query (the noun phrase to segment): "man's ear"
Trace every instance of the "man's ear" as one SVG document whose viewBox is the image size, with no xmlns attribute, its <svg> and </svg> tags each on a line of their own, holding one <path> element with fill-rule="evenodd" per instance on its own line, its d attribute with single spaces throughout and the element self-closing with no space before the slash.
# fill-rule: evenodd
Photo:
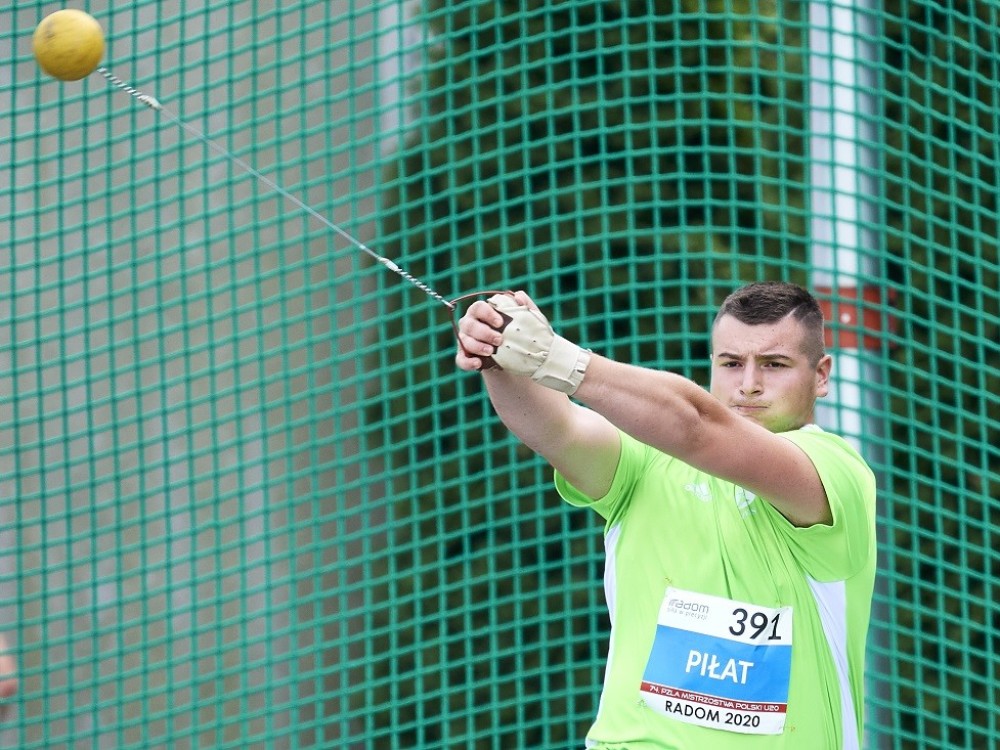
<svg viewBox="0 0 1000 750">
<path fill-rule="evenodd" d="M 825 397 L 829 391 L 829 382 L 832 369 L 832 356 L 827 354 L 820 359 L 816 366 L 816 387 L 817 397 Z"/>
</svg>

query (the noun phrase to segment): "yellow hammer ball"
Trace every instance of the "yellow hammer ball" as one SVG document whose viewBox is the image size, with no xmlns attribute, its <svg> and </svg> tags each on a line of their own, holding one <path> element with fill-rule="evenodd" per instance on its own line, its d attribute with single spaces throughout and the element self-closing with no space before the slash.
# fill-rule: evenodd
<svg viewBox="0 0 1000 750">
<path fill-rule="evenodd" d="M 44 72 L 53 77 L 65 81 L 80 80 L 95 70 L 103 56 L 104 38 L 101 26 L 95 19 L 84 11 L 73 9 L 63 9 L 46 16 L 38 25 L 33 36 L 33 49 L 36 60 Z"/>
</svg>

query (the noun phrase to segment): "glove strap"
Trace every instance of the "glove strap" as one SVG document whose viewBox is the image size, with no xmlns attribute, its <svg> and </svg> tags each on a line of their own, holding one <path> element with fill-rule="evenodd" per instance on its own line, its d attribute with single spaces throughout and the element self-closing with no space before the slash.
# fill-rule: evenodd
<svg viewBox="0 0 1000 750">
<path fill-rule="evenodd" d="M 592 353 L 556 334 L 545 360 L 531 376 L 532 380 L 548 388 L 570 395 L 574 394 L 581 384 Z"/>
</svg>

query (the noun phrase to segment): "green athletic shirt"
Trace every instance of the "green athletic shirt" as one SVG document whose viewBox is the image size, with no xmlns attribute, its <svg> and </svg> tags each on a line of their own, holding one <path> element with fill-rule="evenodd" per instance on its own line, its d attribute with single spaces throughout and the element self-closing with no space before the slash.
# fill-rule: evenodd
<svg viewBox="0 0 1000 750">
<path fill-rule="evenodd" d="M 604 684 L 596 718 L 587 736 L 586 747 L 604 750 L 713 750 L 765 748 L 769 750 L 855 750 L 861 746 L 864 656 L 876 564 L 875 476 L 859 454 L 843 439 L 812 425 L 781 434 L 804 450 L 816 467 L 830 502 L 833 524 L 796 528 L 766 501 L 622 434 L 622 453 L 610 491 L 600 499 L 587 498 L 556 472 L 556 488 L 571 505 L 594 508 L 605 520 L 605 590 L 612 627 Z"/>
</svg>

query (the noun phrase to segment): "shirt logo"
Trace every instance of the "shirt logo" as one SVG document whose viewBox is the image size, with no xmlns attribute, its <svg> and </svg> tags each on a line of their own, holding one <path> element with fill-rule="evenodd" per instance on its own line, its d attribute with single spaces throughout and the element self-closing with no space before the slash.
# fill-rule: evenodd
<svg viewBox="0 0 1000 750">
<path fill-rule="evenodd" d="M 755 513 L 755 509 L 751 507 L 752 503 L 758 498 L 755 494 L 740 487 L 736 487 L 735 494 L 735 501 L 743 519 L 749 515 Z"/>
<path fill-rule="evenodd" d="M 694 495 L 699 500 L 703 502 L 710 502 L 712 498 L 711 492 L 707 484 L 701 483 L 690 483 L 685 485 L 684 484 L 684 489 Z"/>
</svg>

